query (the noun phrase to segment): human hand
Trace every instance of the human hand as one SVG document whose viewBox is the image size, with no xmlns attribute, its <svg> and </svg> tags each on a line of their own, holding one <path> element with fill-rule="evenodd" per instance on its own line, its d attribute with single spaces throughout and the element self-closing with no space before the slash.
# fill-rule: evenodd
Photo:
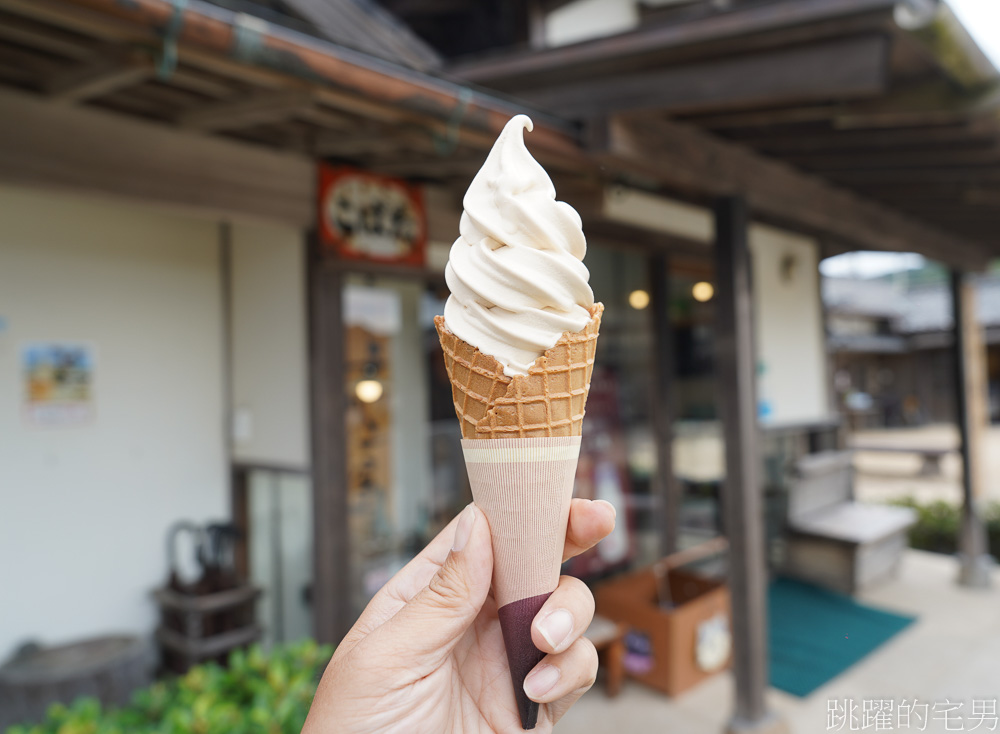
<svg viewBox="0 0 1000 734">
<path fill-rule="evenodd" d="M 470 504 L 416 557 L 378 592 L 336 651 L 323 676 L 302 734 L 369 734 L 395 732 L 406 734 L 518 734 L 522 732 L 495 603 L 490 589 L 493 561 L 489 523 L 479 508 Z M 597 670 L 597 654 L 592 644 L 582 636 L 594 614 L 594 600 L 588 588 L 576 578 L 564 576 L 531 625 L 532 642 L 546 655 L 524 682 L 527 695 L 541 704 L 535 731 L 547 734 L 566 711 L 593 684 Z M 571 504 L 563 560 L 580 554 L 609 534 L 614 527 L 615 511 L 608 502 L 576 499 Z"/>
</svg>

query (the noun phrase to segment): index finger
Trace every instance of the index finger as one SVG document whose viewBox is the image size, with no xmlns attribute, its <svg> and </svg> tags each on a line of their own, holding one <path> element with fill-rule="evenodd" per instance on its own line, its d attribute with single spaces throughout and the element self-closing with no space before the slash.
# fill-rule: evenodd
<svg viewBox="0 0 1000 734">
<path fill-rule="evenodd" d="M 615 526 L 616 518 L 616 510 L 609 502 L 601 500 L 572 499 L 563 556 L 563 561 L 581 554 L 594 546 L 601 540 L 611 533 Z"/>
</svg>

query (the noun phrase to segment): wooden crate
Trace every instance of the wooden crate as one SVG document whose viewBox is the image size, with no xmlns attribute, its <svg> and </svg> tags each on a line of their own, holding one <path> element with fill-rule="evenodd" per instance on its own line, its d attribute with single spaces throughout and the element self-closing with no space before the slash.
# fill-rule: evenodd
<svg viewBox="0 0 1000 734">
<path fill-rule="evenodd" d="M 626 669 L 630 676 L 669 695 L 676 695 L 692 687 L 731 664 L 731 615 L 729 588 L 721 581 L 678 569 L 669 570 L 666 577 L 675 606 L 671 609 L 661 609 L 658 603 L 657 576 L 652 567 L 605 583 L 595 589 L 596 612 L 629 628 L 627 638 Z"/>
</svg>

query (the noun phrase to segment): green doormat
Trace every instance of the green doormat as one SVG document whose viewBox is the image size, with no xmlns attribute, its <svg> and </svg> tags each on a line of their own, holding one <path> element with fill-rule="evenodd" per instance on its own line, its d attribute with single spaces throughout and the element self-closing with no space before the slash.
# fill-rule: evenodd
<svg viewBox="0 0 1000 734">
<path fill-rule="evenodd" d="M 913 622 L 915 617 L 901 615 L 864 605 L 847 596 L 789 579 L 776 579 L 768 588 L 770 685 L 794 695 L 806 696 L 863 658 Z"/>
</svg>

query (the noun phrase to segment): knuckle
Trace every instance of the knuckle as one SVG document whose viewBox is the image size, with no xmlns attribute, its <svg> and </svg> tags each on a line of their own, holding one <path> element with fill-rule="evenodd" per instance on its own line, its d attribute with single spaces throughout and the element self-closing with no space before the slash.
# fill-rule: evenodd
<svg viewBox="0 0 1000 734">
<path fill-rule="evenodd" d="M 428 585 L 425 600 L 429 607 L 439 609 L 443 611 L 464 607 L 463 603 L 469 601 L 470 591 L 468 584 L 459 570 L 452 563 L 446 563 L 432 578 Z"/>
<path fill-rule="evenodd" d="M 568 595 L 575 601 L 580 603 L 586 608 L 592 611 L 594 607 L 594 599 L 592 591 L 583 581 L 578 578 L 570 576 L 561 576 L 559 587 L 562 595 Z"/>
</svg>

